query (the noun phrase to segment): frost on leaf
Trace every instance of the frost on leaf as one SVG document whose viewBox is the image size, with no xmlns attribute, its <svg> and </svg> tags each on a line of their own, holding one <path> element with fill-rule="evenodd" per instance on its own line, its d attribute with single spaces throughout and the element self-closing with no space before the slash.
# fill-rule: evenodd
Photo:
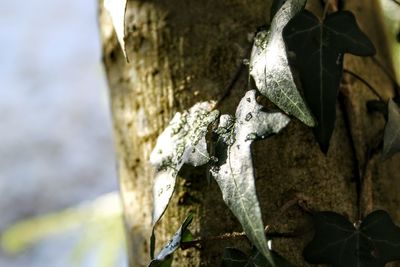
<svg viewBox="0 0 400 267">
<path fill-rule="evenodd" d="M 125 57 L 128 61 L 128 58 L 126 54 L 125 41 L 125 17 L 127 2 L 127 0 L 104 0 L 104 6 L 111 18 L 115 32 L 116 32 L 117 38 L 119 42 Z"/>
<path fill-rule="evenodd" d="M 172 238 L 162 249 L 149 264 L 148 267 L 165 266 L 170 266 L 172 258 L 172 254 L 180 247 L 181 243 L 185 241 L 185 237 L 189 235 L 190 231 L 186 228 L 192 223 L 193 217 L 191 213 L 184 221 L 180 228 L 178 230 L 174 235 Z"/>
<path fill-rule="evenodd" d="M 195 105 L 188 110 L 181 113 L 177 112 L 163 133 L 158 137 L 156 145 L 150 156 L 150 161 L 152 165 L 156 167 L 155 181 L 153 187 L 153 211 L 152 222 L 154 226 L 161 217 L 167 206 L 174 191 L 176 179 L 178 172 L 185 163 L 195 166 L 205 165 L 209 160 L 209 156 L 205 137 L 207 133 L 208 126 L 217 119 L 219 112 L 215 110 L 213 112 L 214 102 L 203 102 Z"/>
<path fill-rule="evenodd" d="M 212 166 L 211 172 L 221 189 L 224 201 L 241 223 L 246 234 L 251 241 L 264 256 L 271 261 L 271 257 L 267 245 L 259 203 L 256 195 L 256 191 L 254 179 L 254 170 L 252 162 L 251 149 L 251 143 L 256 139 L 260 139 L 279 132 L 287 125 L 290 120 L 287 116 L 279 112 L 262 112 L 263 107 L 256 102 L 256 91 L 252 90 L 247 92 L 240 102 L 236 112 L 235 118 L 228 115 L 222 115 L 220 119 L 220 123 L 218 127 L 215 131 L 217 135 L 216 150 L 216 156 L 218 159 L 216 166 Z"/>
<path fill-rule="evenodd" d="M 396 103 L 392 100 L 390 100 L 388 106 L 388 121 L 386 125 L 384 134 L 384 138 L 383 155 L 385 159 L 400 151 L 400 111 Z"/>
<path fill-rule="evenodd" d="M 306 0 L 287 0 L 276 14 L 272 21 L 271 27 L 269 32 L 265 31 L 259 32 L 256 36 L 251 55 L 250 62 L 250 73 L 254 80 L 256 85 L 260 92 L 271 100 L 275 104 L 286 113 L 296 117 L 308 126 L 314 126 L 315 122 L 310 112 L 297 89 L 293 77 L 288 60 L 284 41 L 282 35 L 282 31 L 284 27 L 292 17 L 301 10 L 305 4 Z"/>
</svg>

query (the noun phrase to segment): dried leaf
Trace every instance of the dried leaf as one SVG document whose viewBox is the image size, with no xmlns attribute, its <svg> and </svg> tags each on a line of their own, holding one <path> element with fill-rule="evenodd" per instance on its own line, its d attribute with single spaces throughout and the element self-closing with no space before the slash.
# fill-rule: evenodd
<svg viewBox="0 0 400 267">
<path fill-rule="evenodd" d="M 111 18 L 113 25 L 115 31 L 122 50 L 126 59 L 128 60 L 127 53 L 126 55 L 125 40 L 125 16 L 127 4 L 127 0 L 104 0 L 104 6 Z"/>
<path fill-rule="evenodd" d="M 253 141 L 277 133 L 285 127 L 290 120 L 287 116 L 279 112 L 272 112 L 268 113 L 262 111 L 263 107 L 256 102 L 256 91 L 252 90 L 247 92 L 240 102 L 236 111 L 236 118 L 226 115 L 222 115 L 220 119 L 220 124 L 216 132 L 219 137 L 216 146 L 217 156 L 218 160 L 217 165 L 212 167 L 211 171 L 221 190 L 225 202 L 240 222 L 246 234 L 251 241 L 264 256 L 271 260 L 265 236 L 263 223 L 259 203 L 256 194 L 254 178 L 254 170 L 253 166 L 250 146 Z"/>
<path fill-rule="evenodd" d="M 265 31 L 259 32 L 256 36 L 251 55 L 250 62 L 250 74 L 254 79 L 256 85 L 260 92 L 271 100 L 275 104 L 286 113 L 296 117 L 308 126 L 314 126 L 315 123 L 313 118 L 296 87 L 288 60 L 284 41 L 282 35 L 282 31 L 287 22 L 304 7 L 306 0 L 287 0 L 276 14 L 272 21 L 271 27 L 269 32 Z"/>
<path fill-rule="evenodd" d="M 163 267 L 172 265 L 171 264 L 172 254 L 179 248 L 184 239 L 187 235 L 188 231 L 187 227 L 190 225 L 193 219 L 193 215 L 191 213 L 184 221 L 180 228 L 178 230 L 174 235 L 172 238 L 149 264 L 148 267 L 152 267 L 161 266 Z"/>
<path fill-rule="evenodd" d="M 215 110 L 212 112 L 215 102 L 203 102 L 195 105 L 187 111 L 181 113 L 177 112 L 163 133 L 158 137 L 156 145 L 150 156 L 150 161 L 157 169 L 153 190 L 153 211 L 152 222 L 154 226 L 162 216 L 167 206 L 174 191 L 177 175 L 184 163 L 196 166 L 205 165 L 209 160 L 209 155 L 207 151 L 207 146 L 205 138 L 208 126 L 217 119 L 219 112 Z"/>
<path fill-rule="evenodd" d="M 335 125 L 336 115 L 336 101 L 343 68 L 343 53 L 349 53 L 361 56 L 372 55 L 376 52 L 373 45 L 366 35 L 360 30 L 353 14 L 348 11 L 340 11 L 327 15 L 323 22 L 317 18 L 317 17 L 307 10 L 303 10 L 294 17 L 284 28 L 283 34 L 288 50 L 295 54 L 296 67 L 299 72 L 305 99 L 311 110 L 315 116 L 317 121 L 317 127 L 314 128 L 314 133 L 322 151 L 327 154 L 329 143 Z"/>
<path fill-rule="evenodd" d="M 384 137 L 383 156 L 385 159 L 400 151 L 400 112 L 399 108 L 395 102 L 391 99 L 388 104 L 388 121 L 385 127 Z"/>
<path fill-rule="evenodd" d="M 309 263 L 318 264 L 328 264 L 334 267 L 353 266 L 384 267 L 386 263 L 391 261 L 400 260 L 400 228 L 395 225 L 390 217 L 385 211 L 378 210 L 371 213 L 360 223 L 353 224 L 345 217 L 339 214 L 332 212 L 318 212 L 313 215 L 313 219 L 315 227 L 315 235 L 313 239 L 307 246 L 304 251 L 304 257 Z"/>
</svg>

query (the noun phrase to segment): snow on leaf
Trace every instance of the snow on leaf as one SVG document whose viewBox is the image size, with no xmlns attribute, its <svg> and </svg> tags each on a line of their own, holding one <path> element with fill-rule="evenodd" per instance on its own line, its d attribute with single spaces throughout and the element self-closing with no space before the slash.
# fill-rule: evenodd
<svg viewBox="0 0 400 267">
<path fill-rule="evenodd" d="M 264 138 L 272 134 L 277 133 L 285 127 L 290 120 L 287 116 L 279 112 L 272 112 L 268 113 L 262 111 L 263 107 L 256 102 L 256 91 L 252 90 L 247 92 L 240 102 L 236 111 L 236 118 L 226 115 L 221 115 L 219 127 L 215 131 L 219 138 L 216 143 L 216 147 L 218 162 L 211 168 L 211 172 L 221 189 L 224 201 L 238 219 L 242 226 L 246 234 L 251 241 L 264 256 L 271 260 L 264 232 L 264 228 L 259 203 L 256 195 L 256 191 L 254 179 L 254 170 L 252 162 L 251 149 L 251 143 L 256 139 Z"/>
<path fill-rule="evenodd" d="M 153 190 L 153 213 L 152 220 L 153 226 L 157 223 L 163 214 L 167 206 L 174 191 L 177 175 L 184 163 L 196 166 L 204 165 L 210 160 L 207 150 L 207 146 L 205 138 L 208 126 L 217 119 L 219 112 L 213 109 L 215 103 L 211 101 L 196 104 L 187 111 L 180 113 L 176 113 L 168 126 L 158 138 L 156 145 L 150 156 L 150 163 L 157 168 Z"/>
<path fill-rule="evenodd" d="M 396 103 L 391 99 L 388 104 L 388 121 L 385 127 L 384 135 L 383 158 L 387 158 L 400 151 L 400 112 L 399 108 Z"/>
<path fill-rule="evenodd" d="M 260 92 L 271 100 L 275 104 L 286 113 L 296 117 L 308 126 L 314 126 L 315 122 L 311 114 L 296 87 L 288 60 L 284 41 L 282 35 L 282 30 L 289 20 L 304 7 L 306 0 L 287 0 L 276 14 L 272 21 L 270 32 L 262 31 L 257 34 L 253 47 L 250 60 L 250 74 L 254 79 L 256 85 Z"/>
<path fill-rule="evenodd" d="M 170 266 L 172 254 L 179 248 L 182 242 L 184 242 L 184 238 L 186 233 L 188 233 L 188 227 L 191 223 L 193 219 L 193 215 L 189 214 L 187 218 L 186 218 L 181 226 L 171 239 L 162 249 L 149 264 L 148 267 L 163 266 Z"/>
<path fill-rule="evenodd" d="M 299 72 L 305 99 L 316 119 L 318 125 L 314 129 L 314 134 L 323 152 L 327 153 L 329 146 L 329 142 L 334 129 L 336 117 L 336 101 L 343 68 L 343 57 L 344 53 L 349 53 L 360 56 L 374 55 L 375 48 L 369 39 L 360 29 L 353 14 L 348 11 L 341 11 L 330 14 L 322 21 L 309 11 L 303 10 L 296 15 L 284 28 L 283 34 L 288 50 L 295 54 L 295 64 Z"/>
<path fill-rule="evenodd" d="M 111 18 L 113 25 L 115 31 L 122 50 L 126 59 L 128 60 L 128 58 L 126 53 L 125 42 L 125 14 L 126 12 L 127 0 L 104 0 L 104 6 Z"/>
<path fill-rule="evenodd" d="M 313 219 L 315 227 L 315 235 L 312 241 L 306 247 L 304 251 L 304 257 L 309 263 L 318 264 L 327 264 L 334 267 L 353 266 L 384 267 L 386 263 L 391 261 L 400 260 L 400 228 L 395 225 L 387 212 L 382 210 L 378 210 L 371 213 L 360 222 L 353 224 L 345 217 L 337 213 L 328 211 L 324 212 L 318 212 L 313 215 Z"/>
</svg>

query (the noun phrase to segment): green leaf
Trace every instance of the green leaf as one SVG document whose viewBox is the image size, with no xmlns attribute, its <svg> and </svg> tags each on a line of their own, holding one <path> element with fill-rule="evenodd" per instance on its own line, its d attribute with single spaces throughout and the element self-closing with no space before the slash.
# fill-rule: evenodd
<svg viewBox="0 0 400 267">
<path fill-rule="evenodd" d="M 155 232 L 155 228 L 153 227 L 150 239 L 150 258 L 153 259 L 154 257 L 156 241 Z"/>
<path fill-rule="evenodd" d="M 208 126 L 218 118 L 220 112 L 213 110 L 215 102 L 203 102 L 195 105 L 188 110 L 181 113 L 176 113 L 174 117 L 162 134 L 158 137 L 156 145 L 150 156 L 150 162 L 157 168 L 153 190 L 153 208 L 152 223 L 154 227 L 165 211 L 174 192 L 177 174 L 185 162 L 193 166 L 198 166 L 206 164 L 210 159 L 207 150 L 207 146 L 205 138 Z"/>
<path fill-rule="evenodd" d="M 172 260 L 172 255 L 180 246 L 184 239 L 185 237 L 187 240 L 189 233 L 187 227 L 190 225 L 193 219 L 193 215 L 189 214 L 181 226 L 171 239 L 150 263 L 147 267 L 152 267 L 159 266 L 166 267 L 171 266 Z"/>
<path fill-rule="evenodd" d="M 220 123 L 216 132 L 218 136 L 216 147 L 218 161 L 216 165 L 211 167 L 211 172 L 220 187 L 225 202 L 240 222 L 247 236 L 250 240 L 261 252 L 266 258 L 271 259 L 267 245 L 259 202 L 256 195 L 256 191 L 254 179 L 254 171 L 250 146 L 253 141 L 259 138 L 264 138 L 270 135 L 277 133 L 281 130 L 289 123 L 290 119 L 282 113 L 278 112 L 262 112 L 263 107 L 256 102 L 256 91 L 252 90 L 247 92 L 240 102 L 236 111 L 236 118 L 224 114 L 220 118 Z"/>
<path fill-rule="evenodd" d="M 111 18 L 115 32 L 116 32 L 117 38 L 119 42 L 124 55 L 127 60 L 129 61 L 126 53 L 125 40 L 125 16 L 127 4 L 127 0 L 104 0 L 104 6 Z"/>
<path fill-rule="evenodd" d="M 308 126 L 314 126 L 315 123 L 313 118 L 296 87 L 287 57 L 284 41 L 282 37 L 282 31 L 287 22 L 304 7 L 306 0 L 288 0 L 283 5 L 272 20 L 270 31 L 262 31 L 257 34 L 253 47 L 250 60 L 250 74 L 253 78 L 257 87 L 260 92 L 286 113 L 296 117 Z"/>
<path fill-rule="evenodd" d="M 317 17 L 307 10 L 303 10 L 290 21 L 283 30 L 283 34 L 288 50 L 295 54 L 295 65 L 299 72 L 305 99 L 308 105 L 315 116 L 317 121 L 317 127 L 314 128 L 314 133 L 322 151 L 327 154 L 329 146 L 329 142 L 333 132 L 336 116 L 336 101 L 343 68 L 343 53 L 349 53 L 361 56 L 373 55 L 376 52 L 374 46 L 365 34 L 361 32 L 352 13 L 347 11 L 341 11 L 333 13 L 327 16 L 324 21 L 320 21 Z"/>
<path fill-rule="evenodd" d="M 313 215 L 313 219 L 315 227 L 315 235 L 313 239 L 307 246 L 304 251 L 304 257 L 309 263 L 318 264 L 328 264 L 334 267 L 353 266 L 384 267 L 386 263 L 391 261 L 400 260 L 400 228 L 395 225 L 390 217 L 385 211 L 378 210 L 371 213 L 360 223 L 353 224 L 347 220 L 344 216 L 333 212 L 318 212 Z"/>
<path fill-rule="evenodd" d="M 165 260 L 161 261 L 157 261 L 155 260 L 151 261 L 149 265 L 147 266 L 150 267 L 170 267 L 172 266 L 173 256 L 174 255 L 172 255 L 168 256 Z"/>
<path fill-rule="evenodd" d="M 384 135 L 383 158 L 387 158 L 400 151 L 400 111 L 398 106 L 393 100 L 389 100 L 388 107 L 388 119 L 387 123 L 385 127 Z"/>
<path fill-rule="evenodd" d="M 250 257 L 241 251 L 235 248 L 225 248 L 224 253 L 221 264 L 221 267 L 296 267 L 289 262 L 276 252 L 274 251 L 270 251 L 274 264 L 271 264 L 260 252 L 255 249 L 254 248 Z"/>
<path fill-rule="evenodd" d="M 181 243 L 189 242 L 193 241 L 193 235 L 189 229 L 187 229 L 183 232 L 182 236 L 181 241 Z"/>
</svg>

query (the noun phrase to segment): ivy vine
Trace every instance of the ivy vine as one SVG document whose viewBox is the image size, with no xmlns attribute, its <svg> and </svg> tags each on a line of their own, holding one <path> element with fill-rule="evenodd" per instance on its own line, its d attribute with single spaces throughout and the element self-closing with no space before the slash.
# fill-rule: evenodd
<svg viewBox="0 0 400 267">
<path fill-rule="evenodd" d="M 324 6 L 324 14 L 320 18 L 304 8 L 307 0 L 275 0 L 271 8 L 272 20 L 268 29 L 260 31 L 256 34 L 249 61 L 249 74 L 253 79 L 258 90 L 248 90 L 241 100 L 234 115 L 222 114 L 216 109 L 217 103 L 213 101 L 198 103 L 191 108 L 175 115 L 168 126 L 160 136 L 149 160 L 156 170 L 153 191 L 153 210 L 150 266 L 171 266 L 174 251 L 194 241 L 188 228 L 193 218 L 190 214 L 172 238 L 158 254 L 154 257 L 155 241 L 154 230 L 165 211 L 174 192 L 178 172 L 185 163 L 195 166 L 210 164 L 210 171 L 220 188 L 225 202 L 241 224 L 245 234 L 254 246 L 250 256 L 235 248 L 225 248 L 220 266 L 294 266 L 269 247 L 256 191 L 251 149 L 252 142 L 280 133 L 288 124 L 292 116 L 311 127 L 323 153 L 328 153 L 330 139 L 335 126 L 336 116 L 336 104 L 343 72 L 349 73 L 365 84 L 380 99 L 367 102 L 370 111 L 383 113 L 387 121 L 384 131 L 382 155 L 385 159 L 400 151 L 400 112 L 398 95 L 386 103 L 373 87 L 351 70 L 343 70 L 343 58 L 345 53 L 361 56 L 374 56 L 375 50 L 374 45 L 358 26 L 352 12 L 340 10 L 344 2 L 338 1 L 336 6 L 329 1 L 320 1 Z M 360 266 L 383 267 L 387 262 L 400 260 L 400 228 L 395 225 L 386 211 L 378 210 L 364 216 L 360 215 L 355 222 L 333 211 L 317 211 L 307 210 L 314 222 L 315 235 L 304 251 L 304 259 L 310 263 L 337 266 Z M 125 0 L 112 2 L 106 1 L 118 37 L 125 54 L 124 32 Z M 268 110 L 256 101 L 258 93 L 265 96 L 281 110 Z M 212 143 L 215 153 L 211 154 L 207 149 L 207 141 Z M 295 73 L 299 73 L 300 85 L 295 82 Z"/>
</svg>

